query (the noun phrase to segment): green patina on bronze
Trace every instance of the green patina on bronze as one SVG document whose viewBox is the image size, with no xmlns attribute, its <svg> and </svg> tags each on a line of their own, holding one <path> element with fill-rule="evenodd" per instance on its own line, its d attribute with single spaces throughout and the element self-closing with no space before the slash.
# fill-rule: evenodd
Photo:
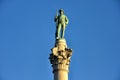
<svg viewBox="0 0 120 80">
<path fill-rule="evenodd" d="M 69 21 L 68 20 L 68 19 L 66 15 L 64 15 L 64 13 L 63 9 L 60 9 L 59 12 L 60 13 L 56 15 L 54 20 L 56 23 L 56 31 L 55 35 L 56 39 L 64 38 L 65 30 L 66 27 Z"/>
</svg>

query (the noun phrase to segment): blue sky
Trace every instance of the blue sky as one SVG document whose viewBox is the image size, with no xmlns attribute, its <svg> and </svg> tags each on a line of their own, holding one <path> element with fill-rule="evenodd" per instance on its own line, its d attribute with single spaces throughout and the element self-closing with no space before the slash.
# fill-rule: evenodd
<svg viewBox="0 0 120 80">
<path fill-rule="evenodd" d="M 55 39 L 54 40 L 55 28 L 54 17 L 56 13 L 60 8 L 64 9 L 65 13 L 69 19 L 69 23 L 66 29 L 65 37 L 67 41 L 68 47 L 72 48 L 73 50 L 72 60 L 70 65 L 69 80 L 120 80 L 120 0 L 0 0 L 0 80 L 53 80 L 52 68 L 48 59 L 50 53 L 51 53 L 50 49 L 54 47 Z"/>
</svg>

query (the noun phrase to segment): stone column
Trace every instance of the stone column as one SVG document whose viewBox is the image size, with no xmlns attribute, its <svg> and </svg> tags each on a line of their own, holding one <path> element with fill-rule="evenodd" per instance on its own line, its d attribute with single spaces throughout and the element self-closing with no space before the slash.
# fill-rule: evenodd
<svg viewBox="0 0 120 80">
<path fill-rule="evenodd" d="M 72 50 L 68 48 L 67 47 L 66 40 L 64 39 L 60 39 L 56 40 L 56 42 L 54 48 L 51 49 L 52 53 L 51 53 L 49 58 L 50 60 L 50 62 L 52 65 L 54 77 L 54 80 L 68 80 L 68 75 L 69 69 L 70 59 L 72 54 Z"/>
</svg>

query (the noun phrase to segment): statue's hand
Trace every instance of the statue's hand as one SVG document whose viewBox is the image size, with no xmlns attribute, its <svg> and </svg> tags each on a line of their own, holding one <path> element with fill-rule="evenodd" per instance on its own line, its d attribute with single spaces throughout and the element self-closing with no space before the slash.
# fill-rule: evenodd
<svg viewBox="0 0 120 80">
<path fill-rule="evenodd" d="M 56 15 L 54 19 L 55 23 L 58 19 L 58 16 Z"/>
<path fill-rule="evenodd" d="M 69 22 L 64 23 L 67 25 L 68 23 Z"/>
</svg>

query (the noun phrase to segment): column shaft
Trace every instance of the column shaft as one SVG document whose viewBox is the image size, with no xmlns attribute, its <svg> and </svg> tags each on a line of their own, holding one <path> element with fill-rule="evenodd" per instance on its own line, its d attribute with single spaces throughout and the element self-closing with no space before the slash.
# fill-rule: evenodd
<svg viewBox="0 0 120 80">
<path fill-rule="evenodd" d="M 54 80 L 68 80 L 68 72 L 63 70 L 56 70 L 54 73 Z"/>
</svg>

